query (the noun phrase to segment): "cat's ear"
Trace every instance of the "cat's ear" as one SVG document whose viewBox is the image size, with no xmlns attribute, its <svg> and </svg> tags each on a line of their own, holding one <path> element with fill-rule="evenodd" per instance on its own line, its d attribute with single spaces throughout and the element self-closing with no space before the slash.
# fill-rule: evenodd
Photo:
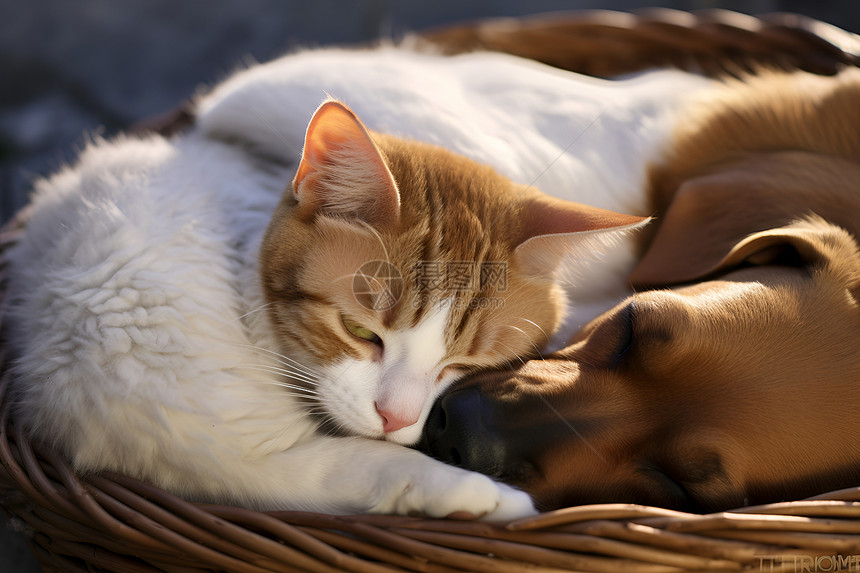
<svg viewBox="0 0 860 573">
<path fill-rule="evenodd" d="M 292 188 L 302 213 L 308 216 L 319 213 L 338 214 L 360 219 L 374 225 L 396 224 L 400 210 L 399 190 L 382 153 L 374 142 L 365 126 L 346 105 L 329 99 L 317 109 L 308 125 L 301 162 L 292 184 Z"/>
<path fill-rule="evenodd" d="M 554 278 L 558 273 L 572 270 L 598 258 L 626 235 L 646 225 L 650 218 L 622 214 L 578 203 L 556 199 L 545 195 L 538 195 L 527 199 L 520 213 L 522 225 L 518 245 L 515 249 L 515 256 L 520 270 L 529 276 L 537 278 Z"/>
</svg>

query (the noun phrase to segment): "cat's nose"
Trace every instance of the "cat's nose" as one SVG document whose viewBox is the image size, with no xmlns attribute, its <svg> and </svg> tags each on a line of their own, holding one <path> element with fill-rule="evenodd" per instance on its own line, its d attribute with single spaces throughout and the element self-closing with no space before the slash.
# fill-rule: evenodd
<svg viewBox="0 0 860 573">
<path fill-rule="evenodd" d="M 390 433 L 417 423 L 419 416 L 412 414 L 382 408 L 377 401 L 375 404 L 376 410 L 383 422 L 383 433 Z"/>
</svg>

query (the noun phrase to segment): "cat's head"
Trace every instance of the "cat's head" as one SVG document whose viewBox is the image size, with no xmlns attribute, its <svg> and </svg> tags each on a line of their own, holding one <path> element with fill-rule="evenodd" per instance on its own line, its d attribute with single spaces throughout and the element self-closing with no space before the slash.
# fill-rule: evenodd
<svg viewBox="0 0 860 573">
<path fill-rule="evenodd" d="M 302 158 L 294 179 L 273 216 L 261 248 L 261 277 L 270 315 L 284 355 L 302 364 L 285 367 L 285 376 L 315 392 L 313 409 L 341 431 L 408 444 L 417 440 L 434 398 L 463 372 L 535 355 L 559 326 L 567 305 L 559 274 L 608 246 L 618 235 L 643 224 L 643 219 L 553 199 L 530 187 L 516 184 L 491 169 L 436 146 L 370 132 L 346 106 L 330 99 L 317 110 L 308 126 Z"/>
</svg>

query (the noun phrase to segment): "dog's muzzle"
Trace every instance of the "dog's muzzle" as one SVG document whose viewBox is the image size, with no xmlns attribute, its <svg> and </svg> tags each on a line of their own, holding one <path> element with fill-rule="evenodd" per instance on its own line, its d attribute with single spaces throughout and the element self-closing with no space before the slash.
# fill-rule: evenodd
<svg viewBox="0 0 860 573">
<path fill-rule="evenodd" d="M 500 479 L 506 475 L 510 463 L 512 443 L 503 434 L 494 420 L 494 410 L 489 402 L 477 388 L 471 387 L 452 391 L 439 399 L 433 407 L 426 423 L 422 440 L 418 447 L 427 454 L 441 461 Z"/>
</svg>

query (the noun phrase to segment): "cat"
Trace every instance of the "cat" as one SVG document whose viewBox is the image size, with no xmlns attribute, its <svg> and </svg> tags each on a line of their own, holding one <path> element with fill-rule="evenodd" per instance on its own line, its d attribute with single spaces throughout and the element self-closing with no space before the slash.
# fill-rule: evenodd
<svg viewBox="0 0 860 573">
<path fill-rule="evenodd" d="M 418 513 L 434 517 L 507 519 L 535 512 L 527 495 L 485 477 L 437 462 L 403 446 L 415 442 L 434 398 L 461 373 L 536 354 L 561 327 L 569 304 L 562 279 L 645 223 L 646 219 L 555 199 L 467 157 L 431 143 L 446 131 L 420 120 L 411 123 L 430 143 L 369 130 L 348 106 L 329 98 L 298 128 L 308 94 L 333 85 L 361 102 L 372 100 L 395 121 L 402 111 L 390 112 L 411 89 L 402 80 L 418 66 L 429 77 L 457 61 L 479 65 L 485 77 L 507 78 L 512 68 L 528 82 L 535 77 L 546 83 L 535 94 L 571 81 L 511 58 L 473 56 L 456 60 L 392 49 L 353 53 L 337 51 L 294 55 L 236 74 L 198 102 L 197 127 L 172 141 L 156 135 L 92 141 L 73 165 L 36 185 L 25 235 L 8 254 L 9 284 L 5 309 L 14 360 L 15 420 L 27 433 L 66 454 L 79 472 L 114 470 L 140 478 L 190 499 L 233 503 L 256 509 L 290 509 L 334 513 Z M 451 113 L 465 122 L 470 110 L 418 109 L 415 118 Z M 646 86 L 642 100 L 659 116 L 658 91 Z M 392 76 L 369 91 L 365 80 L 387 69 Z M 360 81 L 343 80 L 358 69 L 368 72 Z M 290 155 L 304 134 L 298 165 Z M 340 83 L 324 76 L 340 68 Z"/>
<path fill-rule="evenodd" d="M 327 415 L 352 432 L 409 445 L 417 441 L 427 409 L 438 393 L 466 371 L 496 365 L 541 351 L 560 324 L 566 305 L 556 274 L 562 264 L 586 261 L 618 236 L 642 225 L 644 219 L 554 199 L 526 186 L 517 185 L 484 166 L 431 145 L 370 132 L 345 105 L 329 100 L 318 109 L 308 127 L 303 154 L 292 188 L 276 210 L 261 249 L 262 286 L 282 353 L 322 370 L 325 383 L 317 385 L 315 397 Z M 365 276 L 354 273 L 377 261 L 392 272 L 380 278 L 375 266 Z"/>
</svg>

